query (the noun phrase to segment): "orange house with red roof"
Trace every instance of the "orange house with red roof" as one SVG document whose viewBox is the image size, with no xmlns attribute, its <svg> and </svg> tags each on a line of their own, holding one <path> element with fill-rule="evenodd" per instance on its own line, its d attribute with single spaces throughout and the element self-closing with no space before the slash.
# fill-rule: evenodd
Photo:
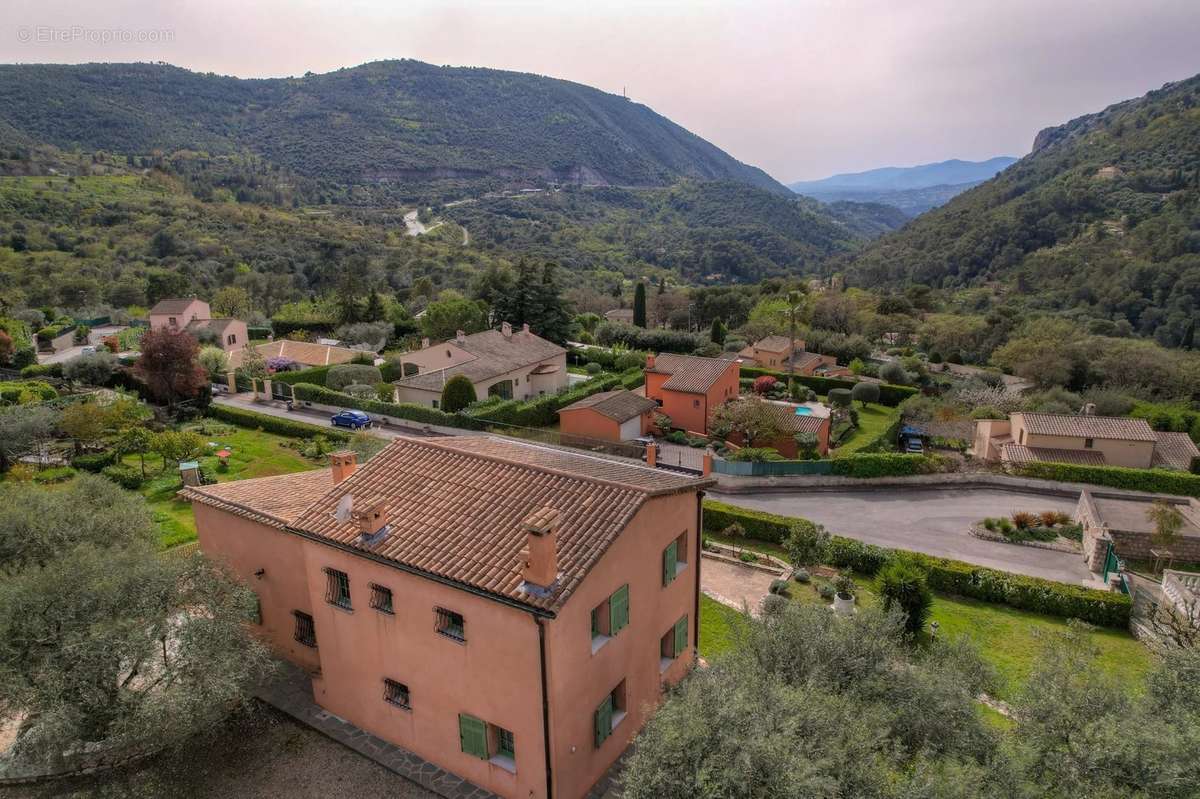
<svg viewBox="0 0 1200 799">
<path fill-rule="evenodd" d="M 738 397 L 740 368 L 737 361 L 676 354 L 648 355 L 645 370 L 645 395 L 659 403 L 664 413 L 671 418 L 672 427 L 707 435 L 711 412 L 722 404 Z"/>
</svg>

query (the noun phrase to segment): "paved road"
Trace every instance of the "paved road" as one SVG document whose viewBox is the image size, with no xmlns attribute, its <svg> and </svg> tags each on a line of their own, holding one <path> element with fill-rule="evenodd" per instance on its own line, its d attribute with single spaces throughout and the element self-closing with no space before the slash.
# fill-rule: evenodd
<svg viewBox="0 0 1200 799">
<path fill-rule="evenodd" d="M 330 428 L 330 413 L 299 408 L 288 412 L 282 403 L 255 403 L 248 392 L 235 395 L 221 394 L 213 396 L 213 402 L 267 415 L 290 419 Z M 425 433 L 418 429 L 375 426 L 366 432 L 388 439 L 403 437 L 425 437 Z"/>
<path fill-rule="evenodd" d="M 711 493 L 715 500 L 787 516 L 802 516 L 825 526 L 831 532 L 882 546 L 907 549 L 1023 574 L 1074 583 L 1089 582 L 1093 579 L 1080 555 L 980 540 L 967 533 L 970 523 L 989 516 L 1009 515 L 1016 510 L 1073 512 L 1076 502 L 1064 498 L 989 489 L 942 489 L 884 488 L 838 492 L 813 492 L 734 494 Z"/>
</svg>

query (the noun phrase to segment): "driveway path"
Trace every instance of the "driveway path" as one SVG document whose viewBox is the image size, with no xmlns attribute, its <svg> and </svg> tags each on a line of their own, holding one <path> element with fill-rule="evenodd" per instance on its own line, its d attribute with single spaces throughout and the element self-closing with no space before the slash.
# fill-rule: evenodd
<svg viewBox="0 0 1200 799">
<path fill-rule="evenodd" d="M 312 424 L 323 427 L 330 427 L 330 413 L 299 408 L 288 411 L 282 402 L 256 403 L 249 392 L 234 395 L 228 394 L 215 394 L 212 401 L 216 404 L 226 405 L 266 415 L 279 417 Z M 366 432 L 382 438 L 391 439 L 402 437 L 428 437 L 421 429 L 393 426 L 375 425 Z M 345 427 L 337 429 L 345 431 Z"/>
<path fill-rule="evenodd" d="M 1011 515 L 1014 510 L 1073 512 L 1075 501 L 1058 497 L 981 488 L 945 489 L 919 489 L 906 487 L 843 491 L 741 494 L 711 494 L 715 500 L 787 516 L 800 516 L 823 525 L 831 532 L 881 546 L 912 550 L 938 556 L 952 558 L 996 569 L 1077 584 L 1095 584 L 1080 555 L 981 540 L 967 533 L 970 523 L 989 516 Z"/>
</svg>

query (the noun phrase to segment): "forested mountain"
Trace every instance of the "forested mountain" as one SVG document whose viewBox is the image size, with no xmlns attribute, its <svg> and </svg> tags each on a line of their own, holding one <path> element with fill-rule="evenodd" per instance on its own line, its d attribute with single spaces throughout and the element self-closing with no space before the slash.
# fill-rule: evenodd
<svg viewBox="0 0 1200 799">
<path fill-rule="evenodd" d="M 641 104 L 576 83 L 534 75 L 488 69 L 439 67 L 411 60 L 374 62 L 325 74 L 292 78 L 248 80 L 193 72 L 163 64 L 0 65 L 0 147 L 15 148 L 43 142 L 62 148 L 140 156 L 186 150 L 220 156 L 249 155 L 282 169 L 337 186 L 349 202 L 368 190 L 373 197 L 423 199 L 460 193 L 467 186 L 497 188 L 543 184 L 663 186 L 682 178 L 732 180 L 782 194 L 788 190 L 757 168 L 745 164 Z"/>
<path fill-rule="evenodd" d="M 921 216 L 901 230 L 880 239 L 841 264 L 853 285 L 896 287 L 914 283 L 946 288 L 985 286 L 1028 307 L 1061 311 L 1088 323 L 1096 333 L 1152 335 L 1164 344 L 1192 346 L 1200 301 L 1200 75 L 1038 133 L 1031 154 L 988 181 Z"/>
<path fill-rule="evenodd" d="M 911 167 L 884 167 L 863 172 L 838 174 L 821 180 L 799 182 L 788 185 L 796 193 L 830 203 L 844 201 L 887 204 L 903 211 L 911 217 L 945 203 L 953 197 L 993 176 L 1017 160 L 1010 157 L 997 157 L 980 162 L 972 162 L 955 159 Z"/>
</svg>

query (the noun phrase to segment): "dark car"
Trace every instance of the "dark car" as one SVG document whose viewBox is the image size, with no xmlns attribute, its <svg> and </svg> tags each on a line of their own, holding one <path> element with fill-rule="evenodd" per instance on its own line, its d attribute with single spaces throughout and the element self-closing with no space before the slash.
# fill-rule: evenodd
<svg viewBox="0 0 1200 799">
<path fill-rule="evenodd" d="M 905 452 L 909 454 L 924 454 L 924 448 L 923 441 L 919 438 L 913 438 L 911 437 L 906 439 L 905 446 Z"/>
<path fill-rule="evenodd" d="M 334 426 L 346 427 L 357 430 L 370 427 L 372 423 L 370 418 L 366 413 L 355 410 L 345 410 L 336 414 L 331 417 L 331 424 Z"/>
</svg>

